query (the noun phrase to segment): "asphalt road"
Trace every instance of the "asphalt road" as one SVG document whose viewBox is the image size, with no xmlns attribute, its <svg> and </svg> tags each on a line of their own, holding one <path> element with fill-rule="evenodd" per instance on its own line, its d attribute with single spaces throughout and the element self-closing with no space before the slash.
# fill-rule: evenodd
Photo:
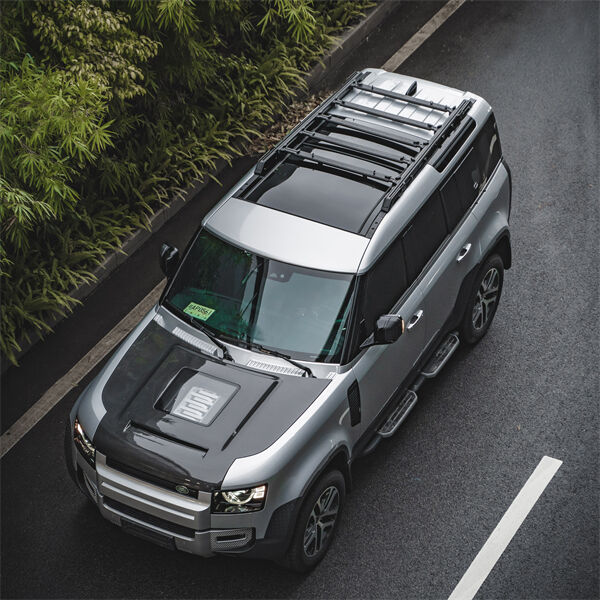
<svg viewBox="0 0 600 600">
<path fill-rule="evenodd" d="M 164 550 L 125 534 L 101 518 L 69 481 L 62 456 L 62 433 L 69 409 L 87 380 L 71 392 L 2 460 L 2 598 L 173 597 L 346 597 L 447 598 L 543 455 L 549 455 L 564 463 L 479 591 L 478 598 L 597 598 L 599 594 L 599 430 L 598 183 L 598 3 L 469 2 L 458 10 L 401 68 L 402 72 L 481 93 L 495 108 L 504 151 L 513 173 L 512 231 L 514 266 L 507 274 L 502 301 L 489 335 L 473 351 L 461 347 L 439 377 L 422 387 L 419 402 L 398 434 L 356 465 L 354 492 L 349 496 L 338 537 L 325 561 L 309 576 L 294 576 L 268 563 L 220 558 L 207 560 Z M 77 314 L 25 357 L 21 369 L 9 371 L 3 381 L 3 429 L 8 426 L 160 280 L 155 255 L 162 237 L 183 245 L 208 205 L 218 197 L 218 189 L 212 185 L 198 202 L 193 203 L 107 281 Z M 404 42 L 408 34 L 403 11 L 398 11 L 346 68 L 379 65 Z M 408 5 L 409 19 L 425 22 L 436 7 Z M 248 163 L 240 160 L 230 178 L 242 174 Z"/>
</svg>

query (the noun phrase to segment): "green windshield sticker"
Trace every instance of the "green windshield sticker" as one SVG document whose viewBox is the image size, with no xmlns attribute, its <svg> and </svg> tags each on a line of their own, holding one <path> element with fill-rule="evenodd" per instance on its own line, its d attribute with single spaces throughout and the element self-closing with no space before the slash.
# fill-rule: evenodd
<svg viewBox="0 0 600 600">
<path fill-rule="evenodd" d="M 215 309 L 209 308 L 194 302 L 190 302 L 184 310 L 184 312 L 200 320 L 205 321 L 215 312 Z"/>
</svg>

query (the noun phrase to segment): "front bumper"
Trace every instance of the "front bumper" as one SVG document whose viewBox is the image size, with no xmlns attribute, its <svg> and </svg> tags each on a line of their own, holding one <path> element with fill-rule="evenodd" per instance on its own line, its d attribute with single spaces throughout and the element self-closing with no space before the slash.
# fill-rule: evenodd
<svg viewBox="0 0 600 600">
<path fill-rule="evenodd" d="M 287 506 L 273 513 L 274 528 L 268 521 L 265 534 L 257 540 L 257 532 L 265 533 L 264 519 L 270 520 L 272 516 L 265 511 L 236 515 L 211 515 L 211 493 L 199 492 L 197 497 L 185 496 L 123 473 L 107 465 L 106 457 L 96 452 L 96 469 L 89 465 L 71 443 L 68 461 L 72 461 L 74 478 L 79 486 L 98 507 L 102 516 L 131 534 L 170 549 L 180 550 L 204 557 L 210 557 L 220 553 L 237 554 L 260 558 L 276 558 L 284 552 L 289 542 L 295 512 L 294 507 Z"/>
</svg>

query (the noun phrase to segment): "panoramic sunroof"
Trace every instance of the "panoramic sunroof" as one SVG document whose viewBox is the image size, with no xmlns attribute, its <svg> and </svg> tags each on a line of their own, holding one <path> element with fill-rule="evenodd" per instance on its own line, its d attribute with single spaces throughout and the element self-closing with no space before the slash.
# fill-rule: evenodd
<svg viewBox="0 0 600 600">
<path fill-rule="evenodd" d="M 366 219 L 381 200 L 383 192 L 381 187 L 343 175 L 337 175 L 330 169 L 325 170 L 308 164 L 299 164 L 294 161 L 286 161 L 275 168 L 268 176 L 258 183 L 244 199 L 261 205 L 358 234 Z"/>
</svg>

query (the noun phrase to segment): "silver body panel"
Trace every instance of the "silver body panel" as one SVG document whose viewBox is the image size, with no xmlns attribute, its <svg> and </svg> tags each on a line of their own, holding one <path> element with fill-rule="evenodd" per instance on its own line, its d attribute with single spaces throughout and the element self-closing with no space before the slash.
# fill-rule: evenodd
<svg viewBox="0 0 600 600">
<path fill-rule="evenodd" d="M 361 236 L 239 199 L 232 198 L 227 201 L 205 221 L 204 226 L 224 240 L 265 257 L 300 266 L 321 270 L 354 273 L 370 240 Z"/>
<path fill-rule="evenodd" d="M 219 544 L 218 535 L 222 530 L 237 531 L 262 541 L 275 510 L 301 498 L 331 457 L 341 452 L 346 462 L 356 459 L 356 447 L 386 410 L 390 401 L 409 384 L 415 368 L 443 328 L 453 308 L 463 279 L 479 265 L 508 226 L 510 207 L 510 179 L 501 161 L 467 215 L 430 261 L 423 272 L 391 310 L 408 321 L 418 313 L 422 317 L 393 344 L 366 348 L 345 365 L 306 363 L 320 379 L 330 379 L 330 384 L 276 441 L 260 453 L 237 457 L 227 471 L 221 489 L 238 489 L 265 484 L 269 485 L 264 509 L 248 514 L 210 514 L 210 494 L 193 498 L 182 497 L 108 467 L 103 456 L 99 456 L 95 471 L 72 446 L 74 463 L 95 487 L 95 501 L 105 517 L 116 524 L 135 519 L 108 506 L 104 498 L 111 498 L 127 506 L 163 520 L 196 531 L 191 538 L 169 531 L 177 548 L 204 556 L 232 549 Z M 230 243 L 270 258 L 314 269 L 362 274 L 369 270 L 402 229 L 465 155 L 459 151 L 442 173 L 427 164 L 386 215 L 370 239 L 235 198 L 235 193 L 252 174 L 247 174 L 203 220 L 203 226 Z M 152 309 L 126 339 L 76 403 L 71 414 L 71 424 L 76 415 L 91 438 L 106 412 L 101 393 L 110 375 L 131 346 L 151 321 L 208 354 L 218 356 L 220 352 L 202 333 L 159 306 Z M 477 125 L 463 146 L 470 144 L 491 112 L 489 104 L 477 96 L 417 79 L 417 97 L 455 106 L 466 97 L 475 100 L 468 114 Z M 235 362 L 258 370 L 300 377 L 304 374 L 284 360 L 226 344 Z M 375 99 L 372 94 L 357 92 L 351 101 L 438 125 L 441 118 L 428 109 L 409 107 L 397 100 Z M 374 69 L 363 82 L 404 94 L 415 79 Z M 364 115 L 355 118 L 372 125 L 374 131 L 392 129 L 426 140 L 430 132 Z M 347 391 L 355 379 L 360 385 L 362 412 L 360 424 L 350 426 Z M 469 252 L 462 261 L 456 262 L 460 250 L 470 243 Z M 164 533 L 157 525 L 137 519 L 142 526 Z M 352 110 L 337 108 L 339 113 L 352 116 Z"/>
</svg>

